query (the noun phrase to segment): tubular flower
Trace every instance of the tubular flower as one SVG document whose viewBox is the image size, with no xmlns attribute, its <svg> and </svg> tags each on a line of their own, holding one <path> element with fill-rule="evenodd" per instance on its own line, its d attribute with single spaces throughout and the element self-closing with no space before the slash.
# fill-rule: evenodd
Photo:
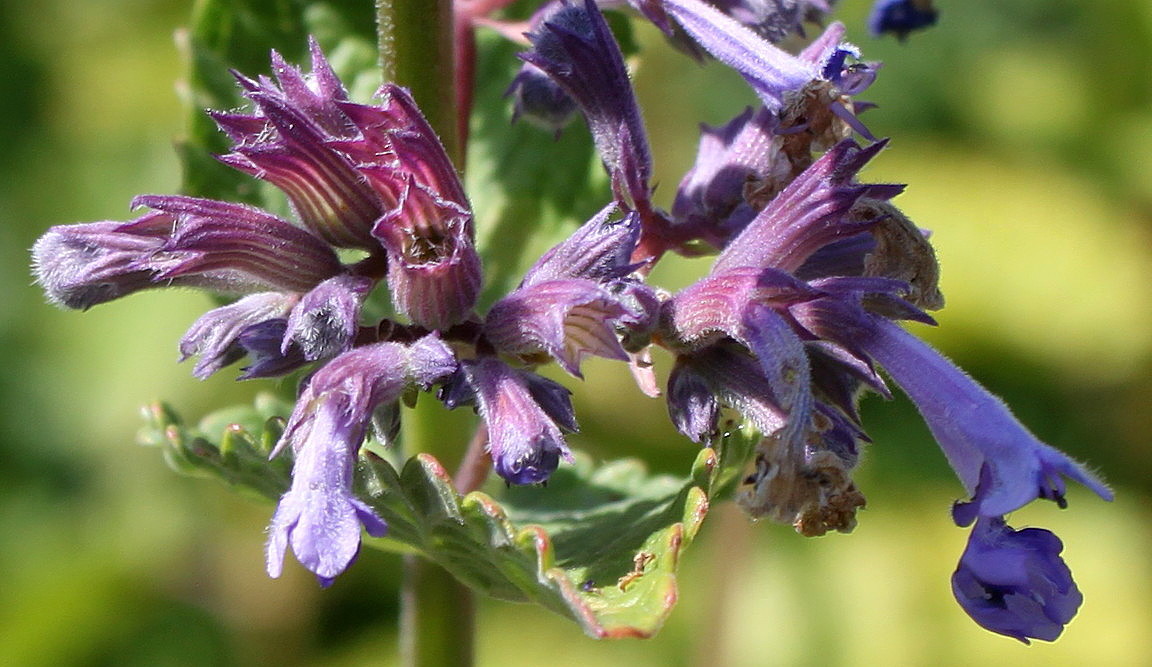
<svg viewBox="0 0 1152 667">
<path fill-rule="evenodd" d="M 565 4 L 546 16 L 539 27 L 528 35 L 534 49 L 520 56 L 525 62 L 542 70 L 579 105 L 584 114 L 597 149 L 611 178 L 617 201 L 630 208 L 643 211 L 649 208 L 651 165 L 651 156 L 643 123 L 620 51 L 600 11 L 593 0 L 570 5 Z"/>
<path fill-rule="evenodd" d="M 486 423 L 488 432 L 488 449 L 496 472 L 510 484 L 532 484 L 545 482 L 562 459 L 571 462 L 572 456 L 563 437 L 563 431 L 576 431 L 577 426 L 567 390 L 553 382 L 530 372 L 514 369 L 495 358 L 488 357 L 464 362 L 462 366 L 463 380 L 473 395 L 479 413 Z"/>
<path fill-rule="evenodd" d="M 363 346 L 338 356 L 311 377 L 300 396 L 275 452 L 289 446 L 295 454 L 292 487 L 281 499 L 269 529 L 267 568 L 270 577 L 281 575 L 283 554 L 290 544 L 298 560 L 326 585 L 352 562 L 359 549 L 361 524 L 372 536 L 383 536 L 387 526 L 372 509 L 352 494 L 352 477 L 357 454 L 377 407 L 394 404 L 409 385 L 426 389 L 455 370 L 456 362 L 453 352 L 433 334 L 408 345 L 388 342 Z"/>
</svg>

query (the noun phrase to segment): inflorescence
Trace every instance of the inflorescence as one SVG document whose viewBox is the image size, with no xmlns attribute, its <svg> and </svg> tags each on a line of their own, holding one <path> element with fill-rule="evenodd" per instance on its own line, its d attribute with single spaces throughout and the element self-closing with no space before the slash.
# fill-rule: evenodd
<svg viewBox="0 0 1152 667">
<path fill-rule="evenodd" d="M 1056 639 L 1082 599 L 1060 554 L 1062 543 L 1047 530 L 1010 528 L 1003 517 L 1039 497 L 1064 505 L 1066 477 L 1110 500 L 1111 492 L 1090 472 L 1034 437 L 1003 404 L 940 354 L 898 326 L 899 319 L 933 323 L 927 312 L 943 306 L 934 252 L 923 231 L 891 204 L 903 185 L 857 183 L 858 172 L 885 147 L 858 118 L 869 105 L 856 99 L 876 79 L 878 64 L 863 61 L 835 22 L 796 55 L 774 44 L 830 9 L 826 2 L 634 1 L 633 6 L 692 53 L 711 56 L 742 74 L 761 101 L 720 127 L 703 127 L 696 162 L 679 185 L 670 212 L 652 202 L 652 161 L 643 122 L 619 47 L 594 0 L 547 2 L 531 20 L 523 68 L 510 89 L 517 115 L 558 133 L 577 110 L 582 113 L 611 182 L 612 201 L 529 269 L 517 287 L 479 314 L 483 262 L 475 247 L 474 214 L 454 165 L 407 90 L 387 83 L 372 105 L 353 102 L 314 41 L 308 74 L 272 54 L 273 78 L 236 76 L 252 107 L 246 112 L 211 112 L 234 146 L 220 161 L 282 190 L 295 214 L 292 221 L 246 205 L 182 196 L 141 196 L 132 205 L 148 210 L 133 221 L 54 226 L 33 247 L 35 276 L 53 303 L 80 310 L 148 288 L 187 285 L 238 297 L 198 318 L 178 346 L 202 379 L 245 357 L 241 378 L 276 377 L 309 367 L 279 446 L 295 452 L 292 487 L 281 499 L 268 533 L 267 571 L 278 577 L 287 548 L 326 585 L 349 566 L 359 550 L 362 528 L 375 537 L 388 527 L 351 489 L 356 456 L 370 431 L 391 442 L 405 395 L 428 391 L 450 408 L 472 406 L 484 421 L 493 469 L 510 484 L 540 484 L 571 455 L 564 435 L 578 428 L 567 388 L 534 372 L 551 360 L 579 379 L 583 359 L 591 354 L 627 363 L 645 394 L 660 395 L 650 358 L 651 345 L 663 347 L 675 358 L 663 392 L 671 420 L 684 436 L 706 447 L 719 436 L 726 414 L 735 414 L 764 434 L 738 502 L 752 515 L 794 525 L 805 536 L 852 530 L 864 497 L 851 478 L 867 438 L 856 405 L 866 391 L 890 396 L 881 369 L 914 401 L 970 496 L 953 507 L 954 522 L 974 530 L 952 581 L 956 598 L 978 624 L 1015 638 Z M 703 247 L 718 252 L 706 277 L 673 294 L 647 283 L 652 268 L 667 252 L 698 255 Z M 872 29 L 902 34 L 936 20 L 928 2 L 880 2 Z M 361 307 L 384 283 L 395 315 L 366 322 Z M 343 249 L 360 250 L 363 260 L 342 262 Z"/>
</svg>

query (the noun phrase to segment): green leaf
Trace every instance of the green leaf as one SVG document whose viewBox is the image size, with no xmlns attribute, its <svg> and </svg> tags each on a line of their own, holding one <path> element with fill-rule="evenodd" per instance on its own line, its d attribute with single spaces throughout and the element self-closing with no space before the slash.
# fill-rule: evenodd
<svg viewBox="0 0 1152 667">
<path fill-rule="evenodd" d="M 701 451 L 686 479 L 650 474 L 640 462 L 629 458 L 596 465 L 584 456 L 556 471 L 546 487 L 497 488 L 500 499 L 479 490 L 460 497 L 439 461 L 427 454 L 417 455 L 398 468 L 366 447 L 356 470 L 356 492 L 390 525 L 388 538 L 365 540 L 366 544 L 394 551 L 419 554 L 437 563 L 473 589 L 502 599 L 535 603 L 575 621 L 592 637 L 651 637 L 662 627 L 677 597 L 677 567 L 683 552 L 695 536 L 711 504 L 731 493 L 757 441 L 753 432 L 735 431 Z M 182 472 L 212 476 L 273 499 L 290 486 L 288 452 L 269 462 L 267 456 L 291 407 L 281 400 L 262 396 L 254 406 L 237 407 L 209 415 L 195 428 L 186 427 L 169 409 L 157 404 L 144 411 L 149 423 L 140 436 L 143 443 L 163 446 L 169 462 Z"/>
<path fill-rule="evenodd" d="M 262 204 L 264 190 L 257 181 L 216 161 L 214 155 L 228 152 L 228 140 L 204 112 L 208 109 L 234 109 L 244 104 L 230 69 L 252 76 L 270 72 L 269 54 L 275 48 L 290 62 L 308 65 L 307 36 L 315 36 L 329 57 L 332 64 L 355 98 L 364 99 L 380 84 L 376 64 L 373 3 L 356 0 L 202 0 L 196 4 L 190 27 L 177 36 L 186 70 L 180 86 L 187 113 L 186 137 L 178 144 L 184 170 L 184 192 L 191 195 Z"/>
<path fill-rule="evenodd" d="M 287 456 L 269 460 L 269 455 L 283 431 L 286 416 L 292 409 L 292 404 L 269 394 L 260 394 L 252 406 L 236 406 L 215 412 L 207 416 L 195 427 L 187 427 L 171 408 L 161 403 L 145 406 L 142 411 L 146 423 L 136 438 L 141 445 L 162 447 L 166 462 L 177 472 L 196 476 L 215 477 L 238 489 L 271 499 L 277 499 L 290 485 L 291 460 Z"/>
</svg>

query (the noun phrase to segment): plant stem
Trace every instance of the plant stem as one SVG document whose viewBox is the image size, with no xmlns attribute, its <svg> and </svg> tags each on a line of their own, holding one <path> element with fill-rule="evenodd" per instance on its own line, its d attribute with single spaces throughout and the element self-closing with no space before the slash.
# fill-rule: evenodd
<svg viewBox="0 0 1152 667">
<path fill-rule="evenodd" d="M 375 0 L 378 23 L 378 39 L 383 80 L 408 88 L 423 113 L 439 136 L 450 158 L 458 165 L 462 164 L 463 148 L 458 131 L 459 124 L 455 85 L 453 0 Z M 439 566 L 418 556 L 406 556 L 404 560 L 405 579 L 403 585 L 400 635 L 402 664 L 411 667 L 465 666 L 473 664 L 474 617 L 472 592 Z M 437 406 L 427 397 L 405 415 L 402 443 L 408 454 L 428 452 L 452 466 L 453 449 L 460 451 L 460 433 L 455 431 L 453 420 L 445 420 L 436 414 Z"/>
<path fill-rule="evenodd" d="M 402 664 L 408 667 L 468 666 L 473 664 L 474 607 L 471 591 L 439 566 L 417 555 L 404 556 L 404 587 L 402 593 L 402 610 L 400 632 Z"/>
<path fill-rule="evenodd" d="M 473 664 L 474 620 L 472 591 L 438 565 L 418 555 L 404 557 L 404 578 L 401 602 L 401 663 L 407 667 L 467 666 Z M 431 453 L 447 466 L 455 466 L 460 461 L 464 437 L 457 419 L 446 419 L 445 410 L 430 396 L 424 396 L 413 409 L 404 413 L 402 443 L 408 456 L 421 452 Z"/>
<path fill-rule="evenodd" d="M 427 119 L 438 134 L 449 155 L 457 165 L 462 163 L 463 148 L 459 142 L 455 81 L 453 8 L 451 0 L 376 0 L 380 62 L 384 81 L 394 83 L 408 88 Z"/>
</svg>

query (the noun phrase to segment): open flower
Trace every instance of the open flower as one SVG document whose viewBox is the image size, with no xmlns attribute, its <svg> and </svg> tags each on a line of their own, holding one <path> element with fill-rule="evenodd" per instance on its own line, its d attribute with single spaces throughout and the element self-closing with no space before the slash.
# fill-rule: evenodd
<svg viewBox="0 0 1152 667">
<path fill-rule="evenodd" d="M 295 454 L 291 488 L 281 499 L 269 529 L 267 569 L 270 576 L 279 577 L 286 548 L 290 545 L 298 560 L 326 585 L 352 562 L 359 550 L 361 524 L 372 536 L 382 536 L 387 527 L 371 508 L 352 494 L 353 472 L 358 452 L 377 408 L 396 403 L 403 391 L 411 385 L 426 389 L 455 370 L 456 360 L 451 350 L 433 334 L 408 345 L 388 342 L 362 346 L 338 356 L 309 379 L 274 453 L 289 446 Z"/>
<path fill-rule="evenodd" d="M 978 623 L 989 630 L 1015 638 L 1027 644 L 1031 638 L 1053 641 L 1062 633 L 1064 627 L 1075 615 L 1082 601 L 1082 596 L 1060 554 L 1063 549 L 1063 543 L 1051 532 L 1036 527 L 1015 531 L 1000 517 L 978 519 L 952 579 L 953 591 L 962 608 Z"/>
</svg>

